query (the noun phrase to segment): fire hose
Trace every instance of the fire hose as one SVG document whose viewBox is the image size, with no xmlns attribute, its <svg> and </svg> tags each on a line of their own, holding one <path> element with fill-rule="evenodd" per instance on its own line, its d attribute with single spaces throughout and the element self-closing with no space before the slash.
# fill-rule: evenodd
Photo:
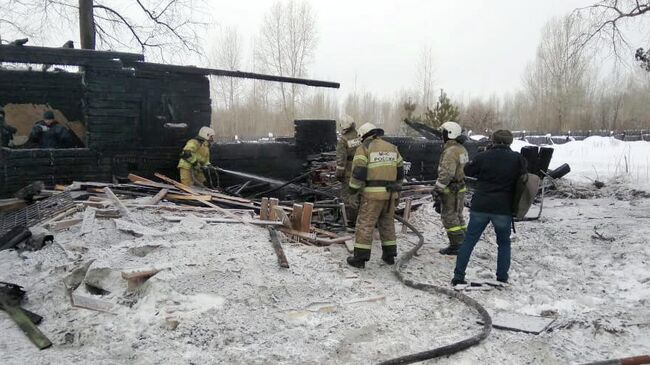
<svg viewBox="0 0 650 365">
<path fill-rule="evenodd" d="M 410 223 L 399 216 L 395 216 L 395 219 L 403 224 L 418 236 L 418 243 L 414 247 L 399 258 L 394 266 L 394 273 L 401 282 L 407 286 L 415 289 L 433 293 L 443 294 L 451 298 L 457 299 L 477 311 L 482 319 L 483 326 L 480 332 L 472 336 L 457 342 L 437 348 L 394 358 L 378 363 L 382 365 L 408 364 L 427 360 L 456 353 L 478 344 L 490 334 L 492 326 L 492 320 L 489 314 L 481 304 L 463 293 L 451 289 L 429 284 L 416 282 L 405 277 L 401 270 L 417 253 L 424 243 L 424 236 Z"/>
</svg>

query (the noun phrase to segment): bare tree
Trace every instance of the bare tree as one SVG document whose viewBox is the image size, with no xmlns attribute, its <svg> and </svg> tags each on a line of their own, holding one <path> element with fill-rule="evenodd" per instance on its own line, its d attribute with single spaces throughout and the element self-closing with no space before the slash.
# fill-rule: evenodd
<svg viewBox="0 0 650 365">
<path fill-rule="evenodd" d="M 471 129 L 475 132 L 482 133 L 495 130 L 497 123 L 497 110 L 495 105 L 489 102 L 485 102 L 479 99 L 472 99 L 466 106 L 462 106 L 460 112 L 460 123 L 464 128 Z"/>
<path fill-rule="evenodd" d="M 575 41 L 577 45 L 576 49 L 580 49 L 585 47 L 591 43 L 608 43 L 612 51 L 619 60 L 631 58 L 632 54 L 622 57 L 620 53 L 621 47 L 627 51 L 638 48 L 630 45 L 628 38 L 622 28 L 626 24 L 633 22 L 633 20 L 645 15 L 650 15 L 650 1 L 646 0 L 601 0 L 592 5 L 574 10 L 572 16 L 578 19 L 586 19 L 587 28 L 575 36 Z"/>
<path fill-rule="evenodd" d="M 201 11 L 203 0 L 121 0 L 117 1 L 99 0 L 37 0 L 33 1 L 13 0 L 0 0 L 0 25 L 8 25 L 13 35 L 47 40 L 57 35 L 57 31 L 68 25 L 72 30 L 72 26 L 78 24 L 82 48 L 96 49 L 95 47 L 112 49 L 117 48 L 142 51 L 154 51 L 158 58 L 164 60 L 180 53 L 188 53 L 202 54 L 197 28 L 206 24 L 205 17 L 206 12 Z"/>
<path fill-rule="evenodd" d="M 236 27 L 226 27 L 220 34 L 213 49 L 210 62 L 217 68 L 223 68 L 229 70 L 237 70 L 241 69 L 243 56 L 242 39 Z M 218 77 L 215 83 L 216 92 L 225 108 L 231 110 L 235 107 L 241 92 L 241 79 Z"/>
<path fill-rule="evenodd" d="M 265 69 L 279 75 L 295 77 L 302 77 L 307 75 L 308 67 L 313 57 L 317 42 L 317 38 L 315 22 L 315 16 L 309 3 L 305 1 L 293 0 L 282 1 L 278 0 L 271 7 L 264 19 L 260 32 L 260 38 L 256 51 L 256 55 Z M 283 83 L 279 85 L 282 109 L 289 121 L 294 118 L 300 90 L 298 86 L 294 84 L 288 86 Z"/>
<path fill-rule="evenodd" d="M 435 102 L 436 95 L 434 94 L 435 70 L 433 51 L 431 47 L 423 47 L 421 51 L 420 58 L 417 70 L 416 79 L 419 91 L 419 103 L 423 108 L 432 107 Z"/>
<path fill-rule="evenodd" d="M 531 101 L 532 115 L 536 120 L 536 127 L 540 129 L 549 129 L 555 132 L 575 127 L 585 119 L 584 107 L 588 102 L 591 90 L 593 74 L 591 70 L 587 50 L 578 46 L 573 41 L 574 37 L 580 30 L 580 23 L 576 18 L 565 17 L 552 20 L 544 27 L 542 39 L 538 48 L 536 60 L 527 70 L 525 80 L 525 86 Z"/>
</svg>

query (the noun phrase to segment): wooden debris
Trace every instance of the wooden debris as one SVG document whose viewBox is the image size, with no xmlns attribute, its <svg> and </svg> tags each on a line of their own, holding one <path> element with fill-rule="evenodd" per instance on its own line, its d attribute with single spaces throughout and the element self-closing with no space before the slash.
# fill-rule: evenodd
<svg viewBox="0 0 650 365">
<path fill-rule="evenodd" d="M 300 230 L 304 232 L 310 232 L 312 214 L 314 205 L 313 203 L 304 203 L 302 209 Z"/>
<path fill-rule="evenodd" d="M 82 222 L 82 219 L 76 218 L 74 219 L 63 220 L 59 221 L 50 223 L 47 226 L 49 230 L 56 231 L 60 231 L 71 227 Z"/>
<path fill-rule="evenodd" d="M 95 217 L 97 209 L 92 207 L 88 207 L 84 212 L 81 230 L 80 235 L 83 236 L 93 231 L 95 226 Z"/>
<path fill-rule="evenodd" d="M 71 294 L 72 306 L 106 313 L 115 314 L 113 311 L 114 305 L 112 302 L 107 301 L 97 298 L 91 294 L 85 294 L 79 293 L 76 291 Z"/>
<path fill-rule="evenodd" d="M 146 236 L 144 235 L 161 236 L 166 234 L 161 231 L 151 228 L 134 223 L 129 222 L 121 219 L 113 219 L 116 224 L 116 228 L 119 230 L 134 234 L 137 237 Z"/>
<path fill-rule="evenodd" d="M 352 304 L 366 302 L 374 302 L 383 301 L 386 299 L 385 295 L 379 295 L 381 296 L 376 296 L 364 298 L 357 299 L 346 302 L 345 304 Z"/>
<path fill-rule="evenodd" d="M 243 223 L 240 221 L 231 219 L 223 218 L 208 218 L 198 217 L 206 223 Z M 267 225 L 280 226 L 284 224 L 278 221 L 258 220 L 253 220 L 248 223 L 259 225 Z M 180 222 L 186 217 L 178 216 L 163 216 L 163 219 L 168 222 L 173 222 L 175 223 Z"/>
<path fill-rule="evenodd" d="M 110 200 L 112 200 L 124 218 L 134 221 L 129 210 L 123 204 L 117 197 L 109 187 L 105 187 L 104 190 L 105 194 L 107 195 Z"/>
<path fill-rule="evenodd" d="M 275 198 L 271 198 L 270 200 L 269 198 L 269 215 L 268 219 L 271 220 L 277 220 L 277 213 L 275 209 L 279 204 L 279 200 Z"/>
<path fill-rule="evenodd" d="M 289 264 L 278 237 L 277 232 L 273 227 L 267 227 L 270 234 L 270 238 L 280 266 L 284 268 L 289 268 Z"/>
<path fill-rule="evenodd" d="M 269 199 L 265 197 L 261 199 L 260 214 L 260 219 L 263 220 L 268 220 L 269 214 Z"/>
<path fill-rule="evenodd" d="M 20 307 L 12 305 L 0 295 L 0 306 L 14 321 L 31 341 L 41 350 L 50 347 L 52 344 L 50 340 L 41 332 Z"/>
<path fill-rule="evenodd" d="M 163 188 L 154 196 L 149 200 L 148 204 L 151 205 L 157 205 L 160 201 L 164 199 L 165 197 L 169 192 L 169 190 L 165 188 Z"/>
<path fill-rule="evenodd" d="M 126 271 L 122 271 L 121 275 L 123 279 L 127 280 L 127 289 L 130 291 L 137 289 L 140 285 L 150 278 L 162 270 L 154 268 L 146 268 L 144 269 L 139 269 Z"/>
<path fill-rule="evenodd" d="M 292 211 L 290 216 L 291 226 L 292 229 L 297 231 L 306 232 L 301 229 L 302 225 L 302 218 L 303 206 L 299 204 L 294 204 L 292 208 Z"/>
</svg>

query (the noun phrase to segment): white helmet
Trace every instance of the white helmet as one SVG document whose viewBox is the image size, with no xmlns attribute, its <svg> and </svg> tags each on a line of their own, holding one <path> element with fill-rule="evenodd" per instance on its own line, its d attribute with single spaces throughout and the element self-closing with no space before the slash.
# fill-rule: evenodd
<svg viewBox="0 0 650 365">
<path fill-rule="evenodd" d="M 349 115 L 345 114 L 340 120 L 339 123 L 340 129 L 344 131 L 354 127 L 355 123 L 353 118 Z"/>
<path fill-rule="evenodd" d="M 381 132 L 382 135 L 384 133 L 383 129 L 377 127 L 373 124 L 368 122 L 368 123 L 363 124 L 362 126 L 357 129 L 358 134 L 363 138 L 365 138 L 367 134 L 375 130 L 377 130 Z"/>
<path fill-rule="evenodd" d="M 446 132 L 448 140 L 449 139 L 455 139 L 461 136 L 462 130 L 462 128 L 458 123 L 450 121 L 442 124 L 440 127 L 441 132 Z"/>
<path fill-rule="evenodd" d="M 215 132 L 212 128 L 203 126 L 199 131 L 198 136 L 206 140 L 210 140 L 211 139 L 215 136 Z"/>
</svg>

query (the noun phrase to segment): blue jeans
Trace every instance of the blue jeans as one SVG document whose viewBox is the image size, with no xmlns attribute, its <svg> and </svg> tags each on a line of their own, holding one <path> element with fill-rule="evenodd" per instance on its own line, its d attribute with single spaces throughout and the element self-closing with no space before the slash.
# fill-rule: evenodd
<svg viewBox="0 0 650 365">
<path fill-rule="evenodd" d="M 508 281 L 508 272 L 510 267 L 511 257 L 511 242 L 510 238 L 512 219 L 511 215 L 505 215 L 476 212 L 470 211 L 470 217 L 465 237 L 458 254 L 454 274 L 454 279 L 465 280 L 465 273 L 471 254 L 481 235 L 491 221 L 496 234 L 498 247 L 496 280 L 504 281 Z"/>
</svg>

